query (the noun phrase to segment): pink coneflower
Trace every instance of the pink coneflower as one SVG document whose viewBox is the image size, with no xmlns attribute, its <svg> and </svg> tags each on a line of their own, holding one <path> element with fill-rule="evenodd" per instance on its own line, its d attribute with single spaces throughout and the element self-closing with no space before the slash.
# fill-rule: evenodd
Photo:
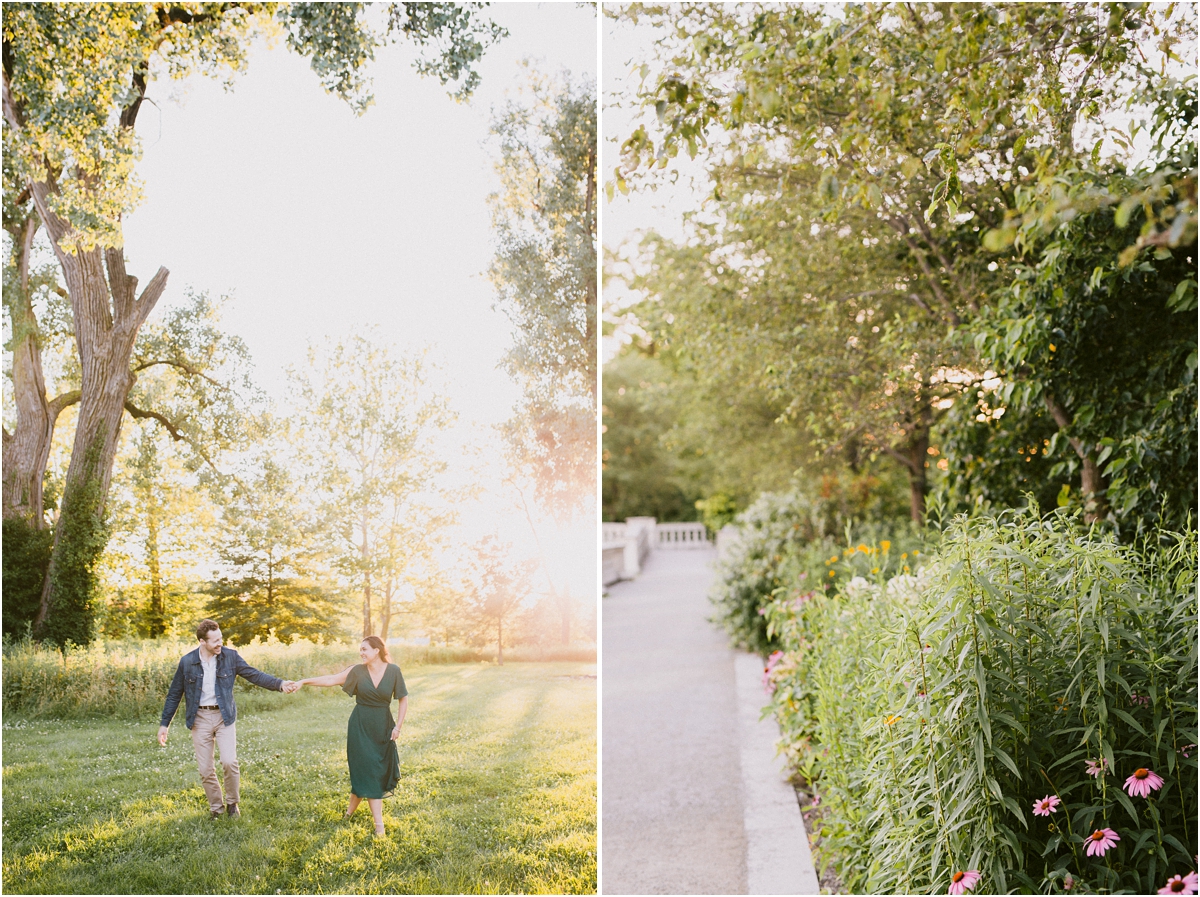
<svg viewBox="0 0 1200 897">
<path fill-rule="evenodd" d="M 1140 695 L 1136 692 L 1131 692 L 1130 699 L 1132 704 L 1145 706 L 1150 704 L 1151 700 L 1149 696 Z"/>
<path fill-rule="evenodd" d="M 775 688 L 775 684 L 771 678 L 771 673 L 783 656 L 783 651 L 776 651 L 769 656 L 768 661 L 763 673 L 762 682 L 764 688 L 768 694 L 773 694 Z"/>
<path fill-rule="evenodd" d="M 1119 836 L 1112 828 L 1097 829 L 1086 839 L 1087 845 L 1085 853 L 1089 856 L 1103 856 L 1105 852 L 1115 846 L 1116 841 L 1120 840 Z"/>
<path fill-rule="evenodd" d="M 1105 758 L 1101 758 L 1097 760 L 1089 760 L 1085 761 L 1086 765 L 1085 772 L 1089 775 L 1096 777 L 1107 774 L 1106 768 L 1107 764 Z"/>
<path fill-rule="evenodd" d="M 1049 795 L 1039 800 L 1036 800 L 1033 804 L 1033 814 L 1040 816 L 1048 816 L 1055 812 L 1061 802 L 1060 798 L 1056 795 Z"/>
<path fill-rule="evenodd" d="M 981 877 L 981 873 L 977 871 L 957 871 L 952 876 L 951 883 L 948 892 L 951 895 L 958 895 L 966 892 L 972 890 Z"/>
<path fill-rule="evenodd" d="M 1179 749 L 1179 753 L 1186 759 L 1190 757 L 1190 752 L 1198 746 L 1194 743 L 1185 745 Z"/>
<path fill-rule="evenodd" d="M 1160 789 L 1163 784 L 1163 779 L 1152 771 L 1145 768 L 1139 768 L 1126 780 L 1123 787 L 1131 796 L 1148 797 L 1151 791 Z"/>
<path fill-rule="evenodd" d="M 1159 889 L 1158 894 L 1197 894 L 1197 874 L 1193 871 L 1184 876 L 1175 875 L 1166 882 L 1165 886 Z"/>
<path fill-rule="evenodd" d="M 1074 881 L 1073 877 L 1069 873 L 1063 878 L 1063 888 L 1068 891 L 1072 889 L 1074 885 Z"/>
</svg>

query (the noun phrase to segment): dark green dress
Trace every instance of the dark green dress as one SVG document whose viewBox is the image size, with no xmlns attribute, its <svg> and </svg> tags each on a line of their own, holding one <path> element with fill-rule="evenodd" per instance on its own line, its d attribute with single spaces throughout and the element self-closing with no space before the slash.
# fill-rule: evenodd
<svg viewBox="0 0 1200 897">
<path fill-rule="evenodd" d="M 342 687 L 346 693 L 356 697 L 356 705 L 349 719 L 347 737 L 347 753 L 352 793 L 360 798 L 383 798 L 391 795 L 399 779 L 399 763 L 396 743 L 389 737 L 396 724 L 390 709 L 392 700 L 405 697 L 407 692 L 400 667 L 389 663 L 377 687 L 373 685 L 366 665 L 360 664 L 351 668 Z"/>
</svg>

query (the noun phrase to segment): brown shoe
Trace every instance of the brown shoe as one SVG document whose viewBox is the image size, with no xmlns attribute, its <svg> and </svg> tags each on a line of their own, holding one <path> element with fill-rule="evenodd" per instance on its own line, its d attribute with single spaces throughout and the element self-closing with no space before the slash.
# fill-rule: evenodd
<svg viewBox="0 0 1200 897">
<path fill-rule="evenodd" d="M 231 803 L 226 806 L 226 814 L 228 817 L 237 818 L 241 816 L 240 811 L 237 803 Z"/>
<path fill-rule="evenodd" d="M 220 818 L 222 814 L 222 810 L 210 810 L 210 820 L 214 820 Z"/>
</svg>

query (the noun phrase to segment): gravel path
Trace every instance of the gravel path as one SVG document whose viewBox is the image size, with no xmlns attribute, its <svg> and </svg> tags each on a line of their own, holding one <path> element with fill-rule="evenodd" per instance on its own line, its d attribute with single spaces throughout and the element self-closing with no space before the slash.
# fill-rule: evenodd
<svg viewBox="0 0 1200 897">
<path fill-rule="evenodd" d="M 638 580 L 613 585 L 603 602 L 602 719 L 602 892 L 606 894 L 691 894 L 818 893 L 798 806 L 774 756 L 775 724 L 756 719 L 766 697 L 754 687 L 759 661 L 731 649 L 723 632 L 706 620 L 713 610 L 707 599 L 715 553 L 703 549 L 653 552 Z"/>
</svg>

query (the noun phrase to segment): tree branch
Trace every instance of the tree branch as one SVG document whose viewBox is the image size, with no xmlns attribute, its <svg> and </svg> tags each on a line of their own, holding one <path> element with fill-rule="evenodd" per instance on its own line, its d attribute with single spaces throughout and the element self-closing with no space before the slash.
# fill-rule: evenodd
<svg viewBox="0 0 1200 897">
<path fill-rule="evenodd" d="M 218 381 L 193 366 L 181 361 L 170 359 L 153 359 L 138 364 L 131 369 L 135 374 L 141 371 L 157 365 L 165 365 L 174 367 L 188 374 L 205 380 L 217 387 L 222 389 L 226 388 L 225 384 Z"/>
</svg>

